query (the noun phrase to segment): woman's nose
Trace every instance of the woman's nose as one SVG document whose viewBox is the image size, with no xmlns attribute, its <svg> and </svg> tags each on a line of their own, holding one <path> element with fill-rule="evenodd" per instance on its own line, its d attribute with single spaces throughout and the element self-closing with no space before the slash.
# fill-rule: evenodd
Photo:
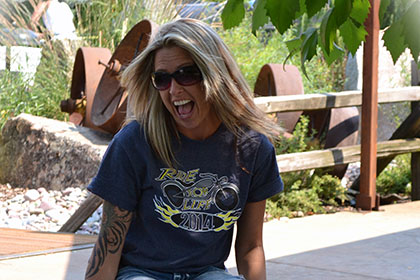
<svg viewBox="0 0 420 280">
<path fill-rule="evenodd" d="M 172 77 L 170 86 L 169 91 L 170 94 L 175 94 L 179 93 L 182 89 L 182 86 L 176 82 L 177 81 L 173 78 Z"/>
</svg>

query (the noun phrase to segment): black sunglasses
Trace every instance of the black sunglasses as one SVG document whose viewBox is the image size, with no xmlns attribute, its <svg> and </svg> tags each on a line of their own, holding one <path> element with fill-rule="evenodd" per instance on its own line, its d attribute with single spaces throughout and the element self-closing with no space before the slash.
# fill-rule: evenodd
<svg viewBox="0 0 420 280">
<path fill-rule="evenodd" d="M 186 66 L 179 69 L 172 73 L 168 73 L 163 71 L 159 71 L 152 73 L 151 78 L 152 83 L 154 87 L 158 90 L 162 91 L 167 89 L 171 86 L 172 78 L 174 78 L 177 83 L 183 86 L 188 86 L 193 85 L 201 81 L 202 81 L 202 76 L 200 71 L 196 65 L 192 65 L 190 66 Z"/>
</svg>

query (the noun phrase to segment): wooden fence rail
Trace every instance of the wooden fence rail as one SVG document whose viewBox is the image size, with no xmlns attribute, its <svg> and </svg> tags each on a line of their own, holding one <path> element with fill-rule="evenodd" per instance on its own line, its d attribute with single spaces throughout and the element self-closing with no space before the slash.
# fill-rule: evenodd
<svg viewBox="0 0 420 280">
<path fill-rule="evenodd" d="M 292 95 L 278 96 L 258 97 L 254 98 L 254 101 L 257 106 L 266 113 L 284 112 L 308 110 L 313 110 L 348 107 L 355 106 L 361 106 L 362 102 L 362 91 L 343 91 L 345 92 L 318 94 Z M 378 103 L 389 103 L 409 101 L 420 101 L 420 86 L 393 89 L 384 89 L 378 91 Z"/>
<path fill-rule="evenodd" d="M 378 103 L 412 102 L 412 113 L 397 131 L 397 135 L 393 135 L 391 141 L 379 142 L 377 148 L 377 158 L 386 164 L 394 157 L 399 154 L 412 153 L 412 200 L 420 200 L 420 155 L 420 137 L 420 128 L 418 114 L 420 113 L 418 104 L 420 100 L 420 86 L 391 89 L 383 89 L 378 91 Z M 317 110 L 357 106 L 361 106 L 362 102 L 362 91 L 346 91 L 335 93 L 261 97 L 255 97 L 254 101 L 258 107 L 266 113 L 289 112 L 307 110 Z M 354 145 L 340 148 L 336 148 L 289 154 L 277 155 L 277 161 L 280 173 L 303 170 L 328 167 L 360 161 L 361 156 L 360 145 Z"/>
<path fill-rule="evenodd" d="M 305 152 L 286 154 L 276 156 L 278 167 L 280 173 L 310 169 L 329 167 L 341 164 L 346 164 L 360 161 L 361 150 L 359 145 L 346 146 L 348 147 L 326 149 L 324 150 L 317 150 Z M 420 138 L 415 138 L 413 139 L 402 139 L 380 142 L 378 143 L 377 150 L 377 157 L 381 158 L 420 151 Z"/>
</svg>

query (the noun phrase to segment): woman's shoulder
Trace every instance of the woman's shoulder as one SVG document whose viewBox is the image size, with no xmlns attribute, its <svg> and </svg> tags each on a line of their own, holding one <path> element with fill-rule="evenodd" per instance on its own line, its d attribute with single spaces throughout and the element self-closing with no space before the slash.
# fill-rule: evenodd
<svg viewBox="0 0 420 280">
<path fill-rule="evenodd" d="M 142 126 L 135 120 L 133 120 L 121 128 L 121 130 L 114 136 L 113 140 L 117 142 L 121 142 L 123 143 L 135 141 L 143 141 L 144 139 L 144 131 Z"/>
<path fill-rule="evenodd" d="M 250 142 L 255 144 L 258 146 L 262 145 L 267 146 L 272 146 L 271 142 L 270 141 L 267 136 L 250 128 L 246 127 L 242 127 L 242 132 L 240 138 L 240 143 L 250 143 Z"/>
</svg>

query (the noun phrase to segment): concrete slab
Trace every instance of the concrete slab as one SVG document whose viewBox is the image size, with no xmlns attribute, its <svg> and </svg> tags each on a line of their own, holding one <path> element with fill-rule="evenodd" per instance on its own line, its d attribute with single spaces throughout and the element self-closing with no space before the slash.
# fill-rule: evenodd
<svg viewBox="0 0 420 280">
<path fill-rule="evenodd" d="M 374 212 L 342 212 L 334 214 L 312 216 L 284 221 L 271 221 L 265 224 L 264 231 L 264 241 L 267 263 L 267 279 L 367 279 L 420 279 L 420 202 L 407 203 L 380 207 L 382 211 Z M 1 279 L 39 279 L 70 280 L 83 279 L 86 266 L 91 249 L 0 261 Z M 226 264 L 230 271 L 236 272 L 233 251 Z"/>
<path fill-rule="evenodd" d="M 0 279 L 9 280 L 41 279 L 46 280 L 77 280 L 84 279 L 84 275 L 87 265 L 87 261 L 90 255 L 91 249 L 83 249 L 85 250 L 70 251 L 58 253 L 21 258 L 11 259 L 0 261 Z"/>
</svg>

